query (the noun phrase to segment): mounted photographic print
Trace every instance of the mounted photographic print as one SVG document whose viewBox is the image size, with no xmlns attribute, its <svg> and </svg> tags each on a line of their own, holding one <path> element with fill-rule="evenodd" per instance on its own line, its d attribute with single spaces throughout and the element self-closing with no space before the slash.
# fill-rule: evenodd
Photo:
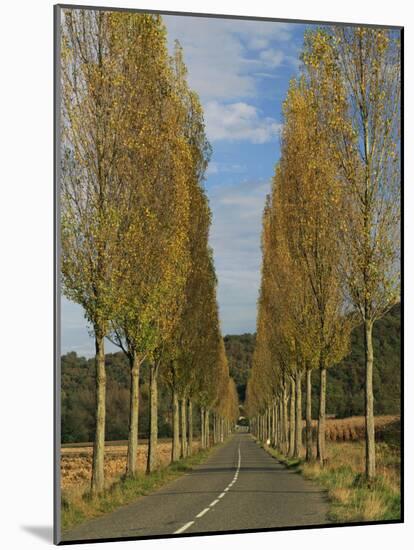
<svg viewBox="0 0 414 550">
<path fill-rule="evenodd" d="M 353 525 L 403 521 L 401 433 L 401 280 L 402 28 L 356 24 L 295 21 L 60 5 L 55 7 L 56 363 L 55 376 L 55 544 Z"/>
</svg>

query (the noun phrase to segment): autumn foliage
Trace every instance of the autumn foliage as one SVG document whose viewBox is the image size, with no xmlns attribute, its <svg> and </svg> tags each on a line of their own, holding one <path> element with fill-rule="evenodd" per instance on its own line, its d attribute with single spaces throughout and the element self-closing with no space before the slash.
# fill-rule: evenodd
<svg viewBox="0 0 414 550">
<path fill-rule="evenodd" d="M 140 368 L 145 360 L 149 377 L 149 437 L 147 457 L 147 473 L 161 465 L 158 450 L 158 381 L 160 376 L 170 384 L 175 416 L 180 403 L 181 426 L 175 421 L 172 460 L 192 453 L 192 406 L 197 403 L 203 414 L 203 446 L 210 446 L 209 428 L 218 422 L 220 437 L 227 433 L 238 414 L 237 397 L 229 372 L 219 325 L 214 266 L 208 244 L 210 212 L 203 186 L 204 175 L 210 156 L 210 147 L 205 134 L 202 108 L 196 93 L 188 87 L 182 49 L 177 42 L 172 57 L 168 53 L 165 28 L 159 15 L 74 9 L 63 11 L 61 30 L 61 150 L 62 166 L 61 189 L 61 264 L 63 293 L 70 299 L 80 304 L 94 333 L 96 346 L 96 404 L 91 493 L 98 496 L 105 488 L 105 444 L 106 379 L 104 339 L 109 338 L 123 350 L 129 362 L 131 381 L 129 427 L 126 474 L 134 477 L 138 471 L 137 454 Z M 178 436 L 181 440 L 180 451 L 176 447 Z"/>
<path fill-rule="evenodd" d="M 350 333 L 354 326 L 362 324 L 364 328 L 365 362 L 365 470 L 368 481 L 375 478 L 375 446 L 372 327 L 375 321 L 381 318 L 399 301 L 400 179 L 399 135 L 400 121 L 400 64 L 398 35 L 392 31 L 352 27 L 333 27 L 306 33 L 302 58 L 303 64 L 301 77 L 291 82 L 284 105 L 284 123 L 281 142 L 281 153 L 263 215 L 262 247 L 263 253 L 261 290 L 258 306 L 257 336 L 252 370 L 247 389 L 248 409 L 256 435 L 263 441 L 269 440 L 284 454 L 298 458 L 302 452 L 302 380 L 306 375 L 306 460 L 311 461 L 315 455 L 312 421 L 311 377 L 316 370 L 320 378 L 318 426 L 316 441 L 316 455 L 322 467 L 325 462 L 327 371 L 348 354 Z"/>
</svg>

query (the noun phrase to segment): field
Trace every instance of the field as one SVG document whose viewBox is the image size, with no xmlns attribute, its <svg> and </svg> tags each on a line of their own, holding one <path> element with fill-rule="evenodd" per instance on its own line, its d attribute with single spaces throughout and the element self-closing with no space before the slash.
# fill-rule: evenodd
<svg viewBox="0 0 414 550">
<path fill-rule="evenodd" d="M 341 419 L 328 418 L 326 422 L 326 437 L 327 441 L 359 441 L 365 439 L 365 418 L 362 416 L 357 416 Z M 399 437 L 400 429 L 400 417 L 396 415 L 386 415 L 382 416 L 377 416 L 375 419 L 376 441 L 387 441 L 396 445 Z M 314 430 L 316 430 L 316 422 L 314 422 Z"/>
<path fill-rule="evenodd" d="M 140 474 L 134 479 L 124 479 L 123 475 L 125 471 L 127 446 L 125 441 L 107 442 L 105 450 L 105 493 L 100 497 L 91 501 L 87 493 L 90 486 L 92 459 L 92 447 L 91 443 L 64 445 L 61 450 L 61 482 L 62 494 L 61 521 L 63 531 L 86 520 L 114 510 L 118 507 L 133 501 L 140 497 L 150 493 L 163 485 L 179 476 L 206 458 L 210 450 L 201 450 L 199 441 L 193 441 L 193 455 L 170 465 L 171 449 L 171 439 L 159 441 L 158 445 L 160 462 L 160 468 L 156 471 L 149 475 L 145 475 L 147 452 L 147 440 L 140 440 L 138 450 L 138 466 Z"/>
<path fill-rule="evenodd" d="M 400 494 L 400 469 L 401 465 L 400 446 L 400 421 L 398 416 L 382 416 L 376 418 L 376 441 L 377 477 L 369 487 L 364 479 L 365 462 L 364 433 L 364 417 L 355 417 L 343 419 L 327 419 L 327 463 L 323 469 L 317 462 L 306 463 L 301 459 L 285 459 L 272 449 L 265 447 L 270 453 L 280 459 L 289 467 L 295 468 L 307 478 L 315 481 L 327 490 L 331 504 L 330 511 L 330 519 L 336 523 L 351 522 L 391 520 L 400 520 L 401 509 Z"/>
<path fill-rule="evenodd" d="M 69 497 L 81 494 L 87 490 L 90 484 L 92 461 L 92 452 L 93 448 L 91 443 L 75 444 L 63 446 L 61 450 L 61 487 L 66 497 Z M 124 474 L 126 465 L 127 441 L 120 441 L 118 442 L 107 442 L 105 448 L 105 475 L 107 489 Z M 158 446 L 159 452 L 160 466 L 164 467 L 169 464 L 171 456 L 171 439 L 160 440 Z M 141 473 L 145 472 L 147 456 L 147 440 L 140 440 L 137 453 L 138 461 L 138 468 Z M 200 444 L 199 441 L 193 441 L 193 451 L 198 452 Z"/>
</svg>

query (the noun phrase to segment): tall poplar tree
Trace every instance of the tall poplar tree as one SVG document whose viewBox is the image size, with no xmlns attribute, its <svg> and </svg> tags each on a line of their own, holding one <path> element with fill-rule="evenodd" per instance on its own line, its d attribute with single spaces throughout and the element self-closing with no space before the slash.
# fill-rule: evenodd
<svg viewBox="0 0 414 550">
<path fill-rule="evenodd" d="M 125 213 L 126 224 L 122 242 L 124 280 L 119 293 L 121 306 L 112 322 L 112 340 L 122 348 L 129 359 L 131 379 L 129 433 L 126 474 L 132 476 L 137 474 L 137 459 L 139 394 L 139 367 L 145 358 L 152 362 L 154 352 L 161 338 L 165 339 L 174 327 L 174 320 L 168 323 L 162 322 L 167 310 L 184 285 L 188 263 L 187 238 L 189 197 L 185 175 L 188 170 L 188 145 L 180 138 L 182 114 L 182 105 L 173 93 L 173 80 L 165 40 L 165 29 L 159 16 L 113 12 L 110 20 L 113 38 L 111 45 L 113 53 L 119 61 L 122 84 L 122 101 L 125 122 L 121 131 L 125 138 L 125 155 L 117 170 L 128 185 L 128 207 Z"/>
<path fill-rule="evenodd" d="M 318 115 L 328 130 L 332 156 L 337 162 L 345 197 L 347 219 L 342 228 L 341 240 L 345 256 L 341 266 L 347 287 L 349 299 L 358 311 L 364 327 L 365 345 L 366 477 L 370 480 L 376 477 L 373 376 L 374 362 L 372 340 L 372 330 L 375 321 L 380 318 L 399 300 L 400 218 L 400 106 L 401 70 L 399 37 L 395 31 L 357 27 L 334 27 L 327 32 L 321 31 L 310 34 L 305 45 L 304 59 L 308 78 L 318 94 Z"/>
<path fill-rule="evenodd" d="M 92 327 L 95 339 L 95 364 L 96 396 L 95 429 L 91 489 L 93 496 L 104 490 L 104 457 L 106 381 L 104 339 L 109 329 L 109 322 L 118 306 L 117 293 L 120 284 L 121 258 L 120 238 L 123 228 L 123 208 L 126 194 L 124 182 L 114 170 L 114 166 L 123 161 L 122 130 L 124 121 L 122 107 L 119 101 L 119 74 L 116 59 L 111 55 L 109 17 L 107 12 L 81 9 L 64 11 L 62 26 L 61 62 L 62 92 L 61 118 L 62 136 L 61 223 L 61 269 L 64 295 L 82 306 L 86 317 Z"/>
<path fill-rule="evenodd" d="M 343 192 L 339 181 L 336 164 L 330 152 L 329 133 L 319 120 L 317 110 L 317 91 L 308 86 L 303 78 L 300 82 L 292 81 L 284 106 L 284 125 L 279 177 L 280 193 L 280 215 L 286 232 L 287 244 L 294 268 L 301 280 L 297 286 L 304 289 L 306 298 L 295 307 L 291 307 L 296 320 L 296 331 L 305 326 L 312 339 L 307 343 L 304 363 L 308 366 L 317 360 L 320 374 L 320 391 L 317 448 L 319 461 L 323 464 L 326 458 L 325 444 L 326 388 L 327 369 L 341 360 L 348 350 L 351 321 L 345 302 L 342 282 L 338 268 L 342 260 L 343 248 L 339 245 L 341 225 L 345 214 Z M 302 347 L 305 342 L 306 334 L 301 334 L 298 341 Z M 306 320 L 311 318 L 316 327 L 307 326 Z"/>
</svg>

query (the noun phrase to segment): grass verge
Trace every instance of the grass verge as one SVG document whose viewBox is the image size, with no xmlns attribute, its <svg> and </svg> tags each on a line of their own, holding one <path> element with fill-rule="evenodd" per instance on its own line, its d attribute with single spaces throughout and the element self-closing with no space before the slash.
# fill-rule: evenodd
<svg viewBox="0 0 414 550">
<path fill-rule="evenodd" d="M 400 471 L 400 454 L 399 447 L 382 442 L 376 445 L 377 471 L 376 479 L 370 485 L 366 481 L 364 475 L 364 442 L 327 442 L 328 463 L 322 468 L 317 462 L 306 463 L 303 459 L 293 459 L 283 456 L 276 450 L 265 445 L 263 448 L 283 464 L 301 474 L 306 478 L 314 481 L 327 490 L 330 504 L 329 519 L 335 523 L 394 520 L 399 520 L 401 516 Z"/>
<path fill-rule="evenodd" d="M 141 474 L 134 478 L 122 478 L 116 482 L 99 497 L 93 499 L 86 493 L 69 496 L 62 491 L 61 508 L 61 519 L 62 531 L 66 531 L 83 522 L 110 512 L 123 505 L 129 504 L 138 498 L 147 495 L 191 470 L 197 465 L 205 461 L 212 451 L 217 449 L 219 444 L 212 448 L 198 452 L 192 456 L 161 468 L 149 475 Z"/>
</svg>

